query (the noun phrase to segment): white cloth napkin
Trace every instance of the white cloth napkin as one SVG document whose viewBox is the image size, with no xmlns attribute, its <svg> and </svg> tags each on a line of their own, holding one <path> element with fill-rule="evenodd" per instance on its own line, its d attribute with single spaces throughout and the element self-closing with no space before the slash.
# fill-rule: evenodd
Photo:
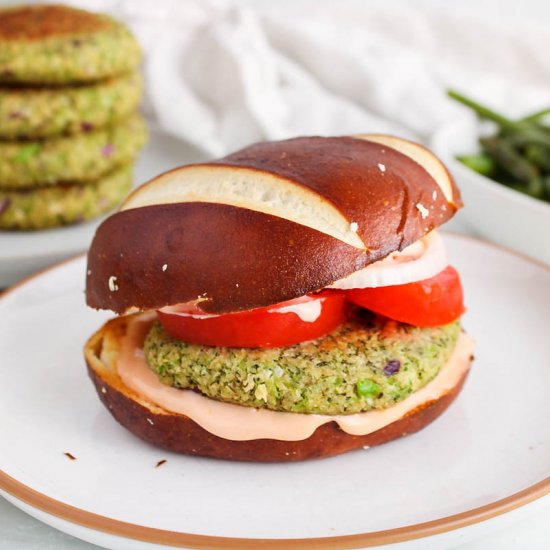
<svg viewBox="0 0 550 550">
<path fill-rule="evenodd" d="M 92 9 L 106 11 L 127 22 L 137 34 L 146 52 L 144 70 L 147 81 L 147 112 L 152 121 L 166 131 L 189 142 L 212 155 L 222 155 L 254 141 L 304 135 L 333 135 L 374 132 L 395 133 L 424 141 L 451 117 L 472 115 L 446 97 L 445 91 L 450 85 L 513 115 L 550 104 L 550 61 L 547 29 L 535 23 L 502 20 L 449 11 L 450 2 L 429 6 L 422 2 L 347 0 L 297 0 L 293 2 L 221 0 L 72 0 L 73 4 Z"/>
</svg>

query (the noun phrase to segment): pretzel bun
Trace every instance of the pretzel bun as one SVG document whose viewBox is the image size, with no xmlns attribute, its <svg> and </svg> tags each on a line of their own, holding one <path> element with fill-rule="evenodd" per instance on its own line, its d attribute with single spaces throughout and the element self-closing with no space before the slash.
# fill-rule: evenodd
<svg viewBox="0 0 550 550">
<path fill-rule="evenodd" d="M 460 392 L 469 371 L 470 355 L 463 356 L 460 360 L 468 363 L 457 383 L 435 400 L 426 401 L 399 419 L 372 433 L 361 436 L 351 435 L 341 430 L 335 422 L 324 424 L 317 428 L 310 437 L 297 441 L 283 441 L 272 439 L 257 439 L 242 441 L 235 441 L 216 436 L 204 429 L 187 416 L 168 411 L 139 395 L 125 385 L 118 374 L 116 366 L 121 350 L 121 344 L 126 332 L 129 316 L 124 316 L 108 321 L 85 345 L 85 355 L 89 374 L 103 403 L 117 421 L 135 435 L 152 444 L 175 452 L 224 459 L 261 462 L 285 462 L 332 456 L 356 449 L 378 445 L 415 432 L 425 427 L 446 410 Z"/>
<path fill-rule="evenodd" d="M 309 137 L 256 144 L 218 160 L 181 167 L 163 174 L 137 189 L 114 215 L 105 220 L 98 229 L 88 254 L 86 298 L 90 306 L 125 314 L 194 301 L 206 312 L 217 314 L 273 305 L 317 291 L 416 242 L 451 217 L 462 204 L 457 188 L 447 170 L 435 156 L 420 145 L 391 136 L 363 135 L 352 137 Z M 153 384 L 163 385 L 145 362 L 141 363 L 142 386 L 124 370 L 134 361 L 126 354 L 131 341 L 130 357 L 139 357 L 143 343 L 131 339 L 133 314 L 109 321 L 86 344 L 85 355 L 89 373 L 103 403 L 123 426 L 146 441 L 172 451 L 224 459 L 261 461 L 292 461 L 336 455 L 357 448 L 380 444 L 422 429 L 445 410 L 460 391 L 469 370 L 471 346 L 456 344 L 451 378 L 444 374 L 433 388 L 416 396 L 401 408 L 401 402 L 382 412 L 383 422 L 372 425 L 373 417 L 355 417 L 351 423 L 371 426 L 354 432 L 341 417 L 319 417 L 312 428 L 291 437 L 288 431 L 265 432 L 267 411 L 255 408 L 254 421 L 242 419 L 245 407 L 190 394 L 201 401 L 195 412 L 175 407 L 150 393 L 143 379 L 153 375 Z M 258 435 L 243 440 L 238 433 L 219 430 L 218 420 L 223 420 L 233 426 L 259 425 Z M 286 413 L 290 422 L 311 421 L 312 415 Z M 240 408 L 237 421 L 227 407 Z M 181 403 L 179 389 L 162 387 L 177 393 L 176 402 Z M 201 414 L 216 422 L 208 426 Z"/>
<path fill-rule="evenodd" d="M 441 162 L 428 150 L 414 143 L 390 136 L 364 135 L 353 137 L 308 137 L 256 144 L 216 161 L 186 166 L 164 173 L 135 191 L 116 214 L 107 219 L 98 229 L 88 254 L 87 303 L 94 308 L 112 310 L 118 313 L 157 308 L 182 302 L 199 301 L 204 312 L 219 313 L 250 309 L 289 300 L 320 289 L 414 242 L 450 218 L 461 205 L 460 195 L 451 177 Z"/>
</svg>

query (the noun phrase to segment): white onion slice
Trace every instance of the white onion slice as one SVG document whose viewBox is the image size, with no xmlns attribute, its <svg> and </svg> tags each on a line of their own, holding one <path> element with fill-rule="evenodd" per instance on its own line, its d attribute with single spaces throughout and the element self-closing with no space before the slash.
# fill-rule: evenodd
<svg viewBox="0 0 550 550">
<path fill-rule="evenodd" d="M 433 230 L 422 239 L 412 244 L 400 252 L 394 252 L 387 257 L 351 274 L 343 279 L 338 280 L 328 287 L 340 289 L 367 288 L 372 288 L 405 284 L 430 278 L 443 271 L 448 264 L 447 255 L 442 238 Z"/>
</svg>

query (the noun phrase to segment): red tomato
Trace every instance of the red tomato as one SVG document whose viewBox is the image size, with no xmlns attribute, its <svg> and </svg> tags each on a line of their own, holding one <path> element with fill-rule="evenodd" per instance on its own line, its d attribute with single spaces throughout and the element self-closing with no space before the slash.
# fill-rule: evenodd
<svg viewBox="0 0 550 550">
<path fill-rule="evenodd" d="M 449 266 L 433 278 L 406 284 L 375 288 L 353 289 L 346 292 L 347 299 L 365 308 L 395 320 L 417 326 L 434 326 L 447 324 L 457 319 L 464 311 L 462 286 L 457 272 L 453 267 Z"/>
<path fill-rule="evenodd" d="M 347 317 L 346 299 L 342 293 L 327 291 L 315 295 L 303 297 L 271 306 L 240 312 L 210 316 L 196 309 L 190 311 L 185 305 L 179 308 L 166 308 L 158 312 L 159 319 L 168 334 L 185 342 L 213 346 L 274 348 L 288 346 L 320 337 L 332 331 L 345 321 Z M 313 316 L 312 320 L 304 320 L 291 309 L 296 306 L 308 308 L 307 312 Z"/>
</svg>

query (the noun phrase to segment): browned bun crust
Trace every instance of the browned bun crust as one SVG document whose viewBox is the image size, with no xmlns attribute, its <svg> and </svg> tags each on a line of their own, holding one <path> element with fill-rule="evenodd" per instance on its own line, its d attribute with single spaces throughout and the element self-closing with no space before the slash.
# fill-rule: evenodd
<svg viewBox="0 0 550 550">
<path fill-rule="evenodd" d="M 468 370 L 450 391 L 438 399 L 423 404 L 397 421 L 368 435 L 356 436 L 345 433 L 334 422 L 320 426 L 309 438 L 299 441 L 282 441 L 270 439 L 262 439 L 246 441 L 233 441 L 213 435 L 184 415 L 172 413 L 144 399 L 123 384 L 114 367 L 118 353 L 118 343 L 126 330 L 128 318 L 122 317 L 107 322 L 85 345 L 85 354 L 89 374 L 103 403 L 117 421 L 135 435 L 152 444 L 174 452 L 223 459 L 262 462 L 286 462 L 334 456 L 351 450 L 378 445 L 418 431 L 430 423 L 446 410 L 459 393 L 467 376 Z"/>
<path fill-rule="evenodd" d="M 67 35 L 85 34 L 99 32 L 110 26 L 108 19 L 89 12 L 61 5 L 25 5 L 0 10 L 0 41 L 8 41 L 12 40 L 23 41 L 30 41 L 56 38 Z"/>
<path fill-rule="evenodd" d="M 459 191 L 453 180 L 449 175 L 454 200 L 449 204 L 442 194 L 437 183 L 422 166 L 404 154 L 379 143 L 357 138 L 344 137 L 308 137 L 254 144 L 212 163 L 236 167 L 248 167 L 260 171 L 266 171 L 297 183 L 314 191 L 335 205 L 351 223 L 355 221 L 358 225 L 357 231 L 368 249 L 378 251 L 381 257 L 414 242 L 428 232 L 450 219 L 462 204 Z M 419 202 L 433 207 L 437 214 L 423 219 L 416 207 Z M 438 192 L 436 199 L 431 198 L 434 191 Z"/>
<path fill-rule="evenodd" d="M 323 287 L 355 270 L 349 266 L 362 266 L 368 264 L 368 254 L 320 232 L 264 213 L 222 204 L 200 203 L 183 203 L 154 206 L 123 211 L 107 219 L 98 230 L 88 254 L 87 301 L 92 307 L 105 308 L 121 313 L 134 306 L 144 309 L 154 309 L 167 305 L 207 298 L 200 306 L 206 311 L 218 313 L 269 305 L 294 298 Z M 116 281 L 109 287 L 110 277 L 116 277 Z"/>
<path fill-rule="evenodd" d="M 150 309 L 205 298 L 201 306 L 206 312 L 221 313 L 270 305 L 318 290 L 363 267 L 411 244 L 450 218 L 461 204 L 460 195 L 452 179 L 436 158 L 425 150 L 439 167 L 451 198 L 446 197 L 441 186 L 427 170 L 409 156 L 382 144 L 351 137 L 326 138 L 310 137 L 257 144 L 214 162 L 182 167 L 159 176 L 133 193 L 123 207 L 98 228 L 88 256 L 87 304 L 121 313 L 133 309 Z M 285 218 L 284 207 L 279 211 L 280 217 L 261 211 L 261 203 L 241 197 L 239 204 L 229 204 L 210 196 L 195 201 L 193 194 L 170 196 L 150 192 L 176 180 L 187 184 L 198 177 L 216 182 L 235 176 L 253 187 L 275 179 L 278 188 L 300 197 L 311 209 L 320 205 L 330 209 L 332 223 L 339 222 L 356 232 L 356 245 L 303 223 L 298 212 L 294 221 Z M 117 285 L 107 283 L 114 276 Z"/>
</svg>

